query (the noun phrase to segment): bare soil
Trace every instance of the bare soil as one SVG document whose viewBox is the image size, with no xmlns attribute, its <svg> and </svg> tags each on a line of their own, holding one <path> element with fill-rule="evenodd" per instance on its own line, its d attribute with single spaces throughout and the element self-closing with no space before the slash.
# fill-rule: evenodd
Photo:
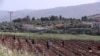
<svg viewBox="0 0 100 56">
<path fill-rule="evenodd" d="M 17 50 L 22 52 L 23 53 L 25 51 L 29 51 L 27 52 L 33 53 L 33 52 L 38 56 L 100 56 L 100 41 L 93 41 L 79 40 L 64 40 L 50 39 L 37 39 L 23 38 L 25 37 L 21 38 L 23 37 L 8 36 L 0 36 L 0 43 L 1 43 L 5 46 L 13 51 L 13 50 Z"/>
</svg>

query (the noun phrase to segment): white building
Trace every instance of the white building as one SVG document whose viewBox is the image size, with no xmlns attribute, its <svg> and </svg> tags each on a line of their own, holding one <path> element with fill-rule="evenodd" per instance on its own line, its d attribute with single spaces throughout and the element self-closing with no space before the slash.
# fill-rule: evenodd
<svg viewBox="0 0 100 56">
<path fill-rule="evenodd" d="M 21 27 L 25 30 L 32 31 L 41 31 L 48 30 L 54 28 L 51 26 L 46 26 L 44 27 L 36 26 L 29 24 L 25 24 Z"/>
<path fill-rule="evenodd" d="M 91 25 L 91 28 L 96 29 L 100 29 L 100 22 L 81 22 L 84 24 Z"/>
<path fill-rule="evenodd" d="M 92 28 L 96 29 L 100 29 L 100 22 L 93 22 Z"/>
</svg>

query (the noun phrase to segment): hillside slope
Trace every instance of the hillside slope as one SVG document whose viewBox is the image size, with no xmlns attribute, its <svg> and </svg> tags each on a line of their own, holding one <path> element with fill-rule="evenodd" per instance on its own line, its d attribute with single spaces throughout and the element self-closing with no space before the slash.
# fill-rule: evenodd
<svg viewBox="0 0 100 56">
<path fill-rule="evenodd" d="M 38 10 L 27 10 L 29 9 L 26 10 L 14 11 L 13 15 L 13 19 L 20 17 L 24 17 L 28 15 L 31 17 L 42 17 L 54 15 L 58 16 L 61 15 L 65 17 L 72 17 L 79 18 L 86 15 L 86 16 L 100 13 L 100 9 L 99 5 L 100 7 L 100 2 L 98 2 L 94 3 L 86 4 L 74 6 L 62 7 L 48 9 Z M 2 21 L 9 20 L 8 17 L 9 19 L 9 13 L 8 15 L 7 11 L 0 11 L 0 21 L 4 20 Z"/>
</svg>

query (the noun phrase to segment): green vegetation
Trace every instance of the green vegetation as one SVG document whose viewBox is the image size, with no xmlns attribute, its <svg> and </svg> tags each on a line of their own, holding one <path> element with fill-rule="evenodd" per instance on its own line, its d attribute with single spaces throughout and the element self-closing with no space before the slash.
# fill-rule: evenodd
<svg viewBox="0 0 100 56">
<path fill-rule="evenodd" d="M 100 40 L 100 36 L 96 36 L 86 35 L 79 35 L 78 33 L 78 35 L 64 34 L 49 34 L 45 33 L 41 34 L 37 33 L 21 33 L 7 32 L 0 32 L 0 35 L 13 35 L 21 37 L 30 38 L 35 39 L 36 38 L 49 39 L 57 39 L 70 40 L 96 40 L 96 41 Z"/>
<path fill-rule="evenodd" d="M 13 52 L 7 48 L 0 44 L 0 56 L 36 56 L 34 54 L 30 54 L 27 52 L 26 52 L 22 54 L 21 53 L 20 51 L 13 51 Z"/>
<path fill-rule="evenodd" d="M 94 24 L 91 22 L 95 22 L 95 20 L 91 21 L 93 20 L 87 18 L 87 16 L 83 16 L 81 19 L 75 18 L 66 18 L 60 15 L 61 16 L 54 16 L 44 17 L 38 18 L 32 17 L 32 18 L 29 16 L 28 16 L 21 18 L 17 18 L 13 20 L 11 21 L 13 22 L 1 22 L 0 25 L 0 32 L 24 32 L 22 33 L 27 32 L 33 32 L 31 33 L 41 32 L 42 30 L 42 33 L 54 33 L 69 34 L 80 34 L 95 35 L 100 35 L 100 31 L 98 26 L 95 25 L 94 27 Z M 44 29 L 41 29 L 42 28 Z"/>
</svg>

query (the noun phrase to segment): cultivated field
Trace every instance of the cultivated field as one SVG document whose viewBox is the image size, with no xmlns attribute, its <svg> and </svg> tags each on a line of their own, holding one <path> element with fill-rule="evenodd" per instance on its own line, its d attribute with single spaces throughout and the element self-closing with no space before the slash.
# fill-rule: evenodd
<svg viewBox="0 0 100 56">
<path fill-rule="evenodd" d="M 23 56 L 27 55 L 26 56 L 34 53 L 37 56 L 100 56 L 100 36 L 96 36 L 84 35 L 77 35 L 61 34 L 50 34 L 42 33 L 44 34 L 36 33 L 22 33 L 6 32 L 0 32 L 0 42 L 3 46 L 7 48 L 8 52 L 5 52 L 5 49 L 3 53 L 2 51 L 3 48 L 1 48 L 0 53 L 2 55 L 6 54 L 6 56 L 8 55 L 12 56 L 16 55 L 17 56 Z M 11 51 L 9 51 L 9 50 L 13 50 Z M 12 52 L 14 50 L 16 51 Z"/>
</svg>

